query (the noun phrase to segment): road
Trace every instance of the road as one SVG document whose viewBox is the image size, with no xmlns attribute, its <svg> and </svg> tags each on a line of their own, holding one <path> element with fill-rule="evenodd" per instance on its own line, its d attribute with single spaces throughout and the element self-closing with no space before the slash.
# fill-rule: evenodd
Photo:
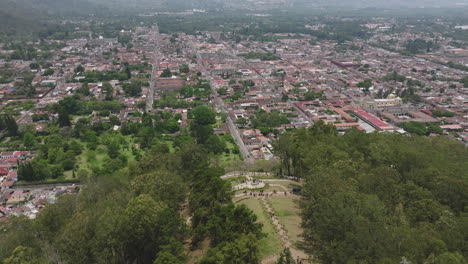
<svg viewBox="0 0 468 264">
<path fill-rule="evenodd" d="M 276 175 L 272 173 L 266 172 L 250 172 L 235 171 L 224 174 L 219 178 L 223 179 L 226 179 L 233 178 L 241 176 L 246 177 L 254 177 L 258 176 L 269 177 L 273 177 L 270 179 L 263 179 L 261 180 L 267 182 L 271 182 L 292 181 L 302 181 L 302 179 L 297 178 L 293 176 L 283 175 Z M 276 177 L 280 177 L 284 179 L 282 179 L 274 178 Z"/>
<path fill-rule="evenodd" d="M 210 76 L 210 78 L 212 93 L 214 97 L 214 101 L 218 110 L 223 113 L 227 115 L 226 121 L 228 125 L 229 130 L 237 145 L 243 157 L 244 161 L 247 165 L 253 165 L 255 161 L 242 140 L 241 136 L 237 127 L 234 123 L 229 114 L 223 100 L 219 96 L 212 82 L 212 78 Z"/>
<path fill-rule="evenodd" d="M 28 185 L 19 185 L 17 186 L 15 185 L 10 188 L 13 190 L 27 190 L 36 189 L 34 190 L 41 189 L 48 189 L 60 187 L 71 187 L 69 186 L 81 187 L 82 185 L 78 183 L 57 183 L 55 184 L 48 184 Z"/>
<path fill-rule="evenodd" d="M 254 160 L 244 144 L 237 128 L 229 115 L 228 115 L 226 119 L 230 132 L 243 156 L 245 162 L 250 165 L 254 164 Z"/>
<path fill-rule="evenodd" d="M 153 30 L 155 34 L 155 49 L 153 57 L 152 70 L 151 76 L 150 85 L 147 96 L 146 111 L 147 112 L 151 112 L 153 108 L 154 93 L 156 84 L 155 83 L 157 76 L 157 72 L 159 57 L 159 37 L 160 39 L 158 25 L 156 24 L 153 28 Z"/>
<path fill-rule="evenodd" d="M 70 76 L 71 75 L 66 75 L 62 78 L 58 79 L 55 87 L 47 92 L 42 98 L 38 99 L 33 98 L 31 99 L 26 99 L 29 100 L 37 100 L 37 101 L 31 109 L 26 111 L 17 118 L 16 121 L 17 124 L 27 123 L 31 121 L 32 120 L 28 120 L 24 121 L 26 117 L 27 118 L 30 117 L 31 113 L 35 110 L 37 106 L 41 101 L 51 97 L 54 91 L 58 91 L 60 86 L 66 83 L 65 80 L 69 78 Z"/>
<path fill-rule="evenodd" d="M 269 176 L 274 177 L 274 174 L 266 172 L 251 172 L 233 171 L 235 172 L 231 172 L 224 174 L 226 175 L 221 176 L 222 179 L 228 179 L 234 177 L 243 176 L 247 177 L 258 176 Z"/>
<path fill-rule="evenodd" d="M 310 124 L 310 125 L 314 124 L 314 121 L 304 112 L 303 111 L 303 110 L 296 106 L 295 101 L 293 101 L 289 100 L 288 102 L 307 120 Z"/>
<path fill-rule="evenodd" d="M 224 54 L 228 56 L 239 58 L 243 61 L 245 66 L 257 74 L 263 81 L 267 82 L 270 86 L 274 87 L 275 85 L 271 80 L 267 79 L 263 76 L 261 72 L 259 72 L 256 68 L 251 66 L 248 61 L 248 60 L 243 57 L 239 57 L 237 56 L 232 52 L 227 51 L 223 51 Z M 310 124 L 311 125 L 314 123 L 309 116 L 300 109 L 294 104 L 295 101 L 288 100 L 289 103 L 300 113 L 303 118 L 307 120 Z M 282 60 L 285 61 L 289 65 L 294 67 L 299 70 L 300 70 L 297 66 L 293 64 L 288 60 Z M 310 74 L 307 73 L 308 76 L 312 78 Z M 265 52 L 269 52 L 268 50 L 264 49 Z"/>
<path fill-rule="evenodd" d="M 229 130 L 237 145 L 243 157 L 244 161 L 247 165 L 254 165 L 255 160 L 250 153 L 243 142 L 241 136 L 237 127 L 234 123 L 230 116 L 222 98 L 218 94 L 213 84 L 213 78 L 204 66 L 200 63 L 203 68 L 202 73 L 210 83 L 210 85 L 212 90 L 213 100 L 215 104 L 218 111 L 223 113 L 227 115 L 226 121 L 228 125 Z M 198 52 L 197 56 L 199 62 L 202 61 Z"/>
</svg>

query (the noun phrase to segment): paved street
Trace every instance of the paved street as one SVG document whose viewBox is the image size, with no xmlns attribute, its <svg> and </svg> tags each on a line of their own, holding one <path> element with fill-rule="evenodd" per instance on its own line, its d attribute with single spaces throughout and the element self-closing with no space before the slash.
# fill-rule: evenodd
<svg viewBox="0 0 468 264">
<path fill-rule="evenodd" d="M 218 94 L 213 84 L 213 78 L 204 67 L 203 74 L 209 80 L 212 91 L 213 97 L 214 102 L 218 111 L 226 114 L 227 116 L 226 121 L 231 134 L 235 141 L 240 151 L 243 156 L 244 162 L 248 165 L 253 165 L 255 161 L 248 150 L 243 142 L 238 129 L 232 120 L 228 113 L 228 111 L 223 101 Z"/>
<path fill-rule="evenodd" d="M 151 76 L 150 85 L 147 96 L 146 111 L 147 112 L 148 112 L 152 111 L 153 107 L 154 94 L 155 88 L 155 83 L 157 76 L 157 72 L 159 57 L 159 28 L 157 24 L 153 27 L 153 29 L 155 36 L 155 48 L 153 58 L 152 71 Z"/>
</svg>

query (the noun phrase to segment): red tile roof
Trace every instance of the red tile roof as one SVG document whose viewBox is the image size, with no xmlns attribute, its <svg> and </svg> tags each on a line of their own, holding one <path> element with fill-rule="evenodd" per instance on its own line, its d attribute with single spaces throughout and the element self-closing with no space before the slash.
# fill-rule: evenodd
<svg viewBox="0 0 468 264">
<path fill-rule="evenodd" d="M 360 116 L 377 127 L 383 130 L 387 130 L 392 129 L 394 128 L 390 125 L 384 122 L 375 116 L 363 110 L 359 109 L 354 109 L 353 111 Z"/>
</svg>

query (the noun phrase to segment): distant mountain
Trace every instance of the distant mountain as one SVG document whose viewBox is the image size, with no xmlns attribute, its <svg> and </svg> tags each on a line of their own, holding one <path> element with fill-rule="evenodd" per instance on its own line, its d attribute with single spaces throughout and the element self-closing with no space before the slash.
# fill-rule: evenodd
<svg viewBox="0 0 468 264">
<path fill-rule="evenodd" d="M 0 0 L 0 4 L 2 11 L 3 11 L 20 15 L 37 15 L 41 16 L 48 15 L 80 15 L 92 13 L 97 12 L 102 12 L 104 6 L 98 4 L 94 2 L 86 0 Z"/>
<path fill-rule="evenodd" d="M 178 11 L 190 9 L 204 9 L 209 11 L 260 10 L 299 10 L 303 12 L 315 9 L 326 9 L 338 11 L 344 11 L 363 10 L 372 13 L 373 8 L 377 11 L 388 8 L 404 10 L 410 8 L 430 8 L 435 9 L 439 7 L 468 9 L 468 0 L 392 0 L 0 0 L 0 32 L 19 33 L 36 31 L 42 29 L 47 29 L 51 24 L 51 20 L 62 19 L 75 16 L 106 16 L 118 14 L 130 15 L 134 12 L 147 11 Z"/>
<path fill-rule="evenodd" d="M 265 10 L 279 8 L 349 8 L 353 9 L 372 8 L 388 8 L 392 9 L 407 8 L 435 8 L 442 7 L 447 8 L 468 7 L 468 0 L 378 0 L 152 0 L 132 0 L 128 1 L 120 0 L 93 0 L 102 3 L 109 1 L 123 1 L 136 8 L 140 7 L 151 8 L 156 7 L 174 9 L 193 9 L 222 10 L 226 11 L 236 9 L 250 9 Z"/>
<path fill-rule="evenodd" d="M 392 9 L 411 8 L 436 8 L 440 7 L 449 8 L 468 7 L 468 0 L 167 0 L 164 2 L 166 7 L 217 9 L 229 10 L 233 8 L 236 9 L 254 9 L 265 10 L 277 8 L 348 8 L 354 9 L 371 8 L 388 8 Z"/>
<path fill-rule="evenodd" d="M 106 9 L 102 5 L 86 0 L 0 0 L 0 32 L 19 33 L 17 32 L 25 33 L 43 29 L 52 23 L 46 21 L 48 21 L 56 18 L 65 18 L 68 16 L 79 16 L 93 14 L 101 12 Z"/>
<path fill-rule="evenodd" d="M 445 8 L 450 7 L 454 8 L 464 6 L 468 6 L 468 0 L 410 0 L 412 1 L 404 0 L 291 0 L 292 5 L 296 7 L 348 7 L 356 9 L 363 8 L 373 7 L 378 8 L 390 8 L 394 9 L 403 8 L 432 8 L 443 7 Z"/>
</svg>

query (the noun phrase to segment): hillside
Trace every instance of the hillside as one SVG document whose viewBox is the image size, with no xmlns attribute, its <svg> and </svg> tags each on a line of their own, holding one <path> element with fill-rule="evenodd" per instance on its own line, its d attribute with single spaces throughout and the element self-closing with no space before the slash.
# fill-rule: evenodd
<svg viewBox="0 0 468 264">
<path fill-rule="evenodd" d="M 292 5 L 296 7 L 350 7 L 355 9 L 372 7 L 379 8 L 390 8 L 394 9 L 403 8 L 427 8 L 450 7 L 452 8 L 457 7 L 468 6 L 468 1 L 461 1 L 449 0 L 445 1 L 427 0 L 417 0 L 413 1 L 397 0 L 391 0 L 387 1 L 379 0 L 375 1 L 363 0 L 314 0 L 292 0 Z"/>
<path fill-rule="evenodd" d="M 0 6 L 2 7 L 0 11 L 0 32 L 3 32 L 11 34 L 16 33 L 25 33 L 34 32 L 40 30 L 44 30 L 55 23 L 50 21 L 57 18 L 64 18 L 68 16 L 85 16 L 93 14 L 98 14 L 104 9 L 101 5 L 84 0 L 40 0 L 36 1 L 32 0 L 20 0 L 16 1 L 8 0 L 0 0 Z"/>
</svg>

